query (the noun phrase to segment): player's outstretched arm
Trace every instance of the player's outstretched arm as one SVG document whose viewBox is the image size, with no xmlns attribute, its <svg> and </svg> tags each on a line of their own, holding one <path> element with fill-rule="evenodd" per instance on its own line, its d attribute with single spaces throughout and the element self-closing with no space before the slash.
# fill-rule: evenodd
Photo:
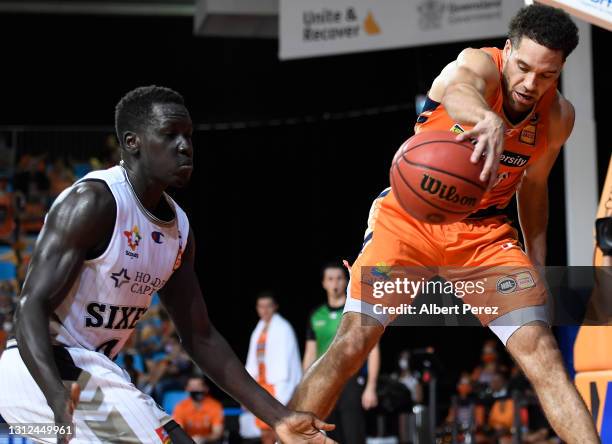
<svg viewBox="0 0 612 444">
<path fill-rule="evenodd" d="M 519 189 L 517 193 L 517 204 L 520 223 L 527 253 L 534 266 L 544 266 L 546 257 L 546 233 L 548 218 L 548 177 L 562 146 L 570 135 L 573 128 L 575 113 L 571 103 L 559 94 L 551 109 L 548 143 L 545 151 L 539 159 L 527 167 Z"/>
<path fill-rule="evenodd" d="M 37 241 L 25 280 L 17 315 L 16 334 L 20 354 L 27 368 L 45 396 L 48 404 L 54 413 L 56 422 L 70 423 L 74 405 L 70 391 L 64 387 L 56 364 L 53 357 L 49 328 L 49 322 L 54 310 L 62 302 L 77 276 L 83 262 L 91 252 L 105 249 L 114 228 L 116 209 L 114 200 L 106 185 L 97 182 L 85 182 L 74 187 L 60 197 L 51 209 Z"/>
<path fill-rule="evenodd" d="M 503 150 L 504 122 L 491 108 L 488 102 L 500 86 L 500 78 L 498 70 L 490 56 L 480 49 L 467 48 L 460 53 L 457 60 L 447 65 L 433 83 L 429 94 L 432 99 L 441 102 L 450 116 L 455 122 L 475 127 L 458 136 L 458 140 L 468 140 L 473 137 L 477 141 L 471 160 L 475 164 L 483 153 L 487 156 L 480 179 L 491 182 L 497 169 L 499 157 Z"/>
<path fill-rule="evenodd" d="M 211 323 L 194 268 L 195 244 L 193 232 L 190 232 L 182 263 L 159 293 L 162 301 L 177 328 L 183 346 L 198 366 L 221 388 L 261 419 L 275 428 L 276 432 L 284 443 L 333 443 L 318 430 L 332 430 L 333 426 L 327 425 L 310 414 L 293 412 L 279 402 L 253 380 L 227 342 Z"/>
</svg>

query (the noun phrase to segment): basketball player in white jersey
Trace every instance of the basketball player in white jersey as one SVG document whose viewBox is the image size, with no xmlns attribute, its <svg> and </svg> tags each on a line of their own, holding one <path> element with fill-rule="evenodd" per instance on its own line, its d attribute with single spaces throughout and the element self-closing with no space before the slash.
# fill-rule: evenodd
<svg viewBox="0 0 612 444">
<path fill-rule="evenodd" d="M 10 340 L 0 360 L 0 414 L 18 431 L 27 432 L 29 423 L 74 424 L 73 435 L 35 436 L 38 442 L 98 443 L 103 442 L 140 443 L 193 443 L 191 439 L 153 400 L 136 389 L 125 372 L 112 361 L 132 333 L 137 322 L 147 310 L 154 292 L 158 292 L 176 327 L 184 347 L 198 366 L 224 390 L 273 427 L 282 441 L 288 443 L 323 443 L 327 438 L 318 431 L 334 429 L 308 413 L 292 412 L 275 400 L 252 379 L 227 343 L 210 322 L 194 268 L 195 242 L 185 212 L 163 191 L 169 186 L 181 187 L 187 184 L 193 170 L 192 123 L 181 95 L 166 88 L 152 86 L 135 89 L 121 99 L 116 109 L 116 128 L 122 151 L 122 164 L 109 169 L 91 173 L 61 194 L 51 209 L 38 239 L 24 285 L 16 325 L 16 337 Z"/>
</svg>

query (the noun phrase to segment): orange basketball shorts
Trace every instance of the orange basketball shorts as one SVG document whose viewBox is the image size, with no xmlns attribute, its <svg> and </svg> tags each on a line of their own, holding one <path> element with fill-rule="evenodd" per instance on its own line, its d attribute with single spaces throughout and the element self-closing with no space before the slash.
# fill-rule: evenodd
<svg viewBox="0 0 612 444">
<path fill-rule="evenodd" d="M 481 282 L 484 291 L 465 295 L 462 303 L 477 307 L 496 307 L 495 310 L 478 309 L 479 313 L 472 312 L 483 325 L 493 326 L 497 323 L 504 327 L 516 327 L 532 321 L 547 321 L 545 306 L 547 292 L 545 285 L 518 241 L 518 234 L 504 215 L 477 219 L 466 219 L 452 224 L 434 225 L 419 221 L 407 214 L 399 205 L 389 187 L 376 198 L 371 208 L 361 253 L 351 268 L 351 274 L 346 311 L 356 311 L 372 316 L 386 326 L 394 319 L 394 314 L 373 312 L 375 304 L 390 305 L 410 304 L 415 300 L 403 294 L 387 298 L 377 298 L 371 285 L 378 271 L 393 273 L 393 269 L 407 269 L 411 279 L 425 281 L 434 276 L 439 276 L 450 282 L 466 281 Z"/>
</svg>

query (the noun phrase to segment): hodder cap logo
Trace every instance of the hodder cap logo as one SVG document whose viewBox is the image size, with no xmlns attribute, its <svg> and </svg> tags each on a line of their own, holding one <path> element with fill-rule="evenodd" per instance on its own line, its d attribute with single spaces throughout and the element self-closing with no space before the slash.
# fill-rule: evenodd
<svg viewBox="0 0 612 444">
<path fill-rule="evenodd" d="M 506 294 L 510 293 L 516 290 L 517 286 L 517 283 L 515 279 L 509 276 L 507 276 L 502 278 L 497 281 L 496 288 L 499 293 Z"/>
</svg>

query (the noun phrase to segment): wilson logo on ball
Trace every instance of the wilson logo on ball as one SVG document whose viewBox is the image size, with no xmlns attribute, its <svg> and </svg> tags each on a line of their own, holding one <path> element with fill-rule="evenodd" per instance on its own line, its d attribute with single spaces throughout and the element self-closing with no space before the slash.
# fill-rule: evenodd
<svg viewBox="0 0 612 444">
<path fill-rule="evenodd" d="M 420 186 L 422 190 L 427 192 L 432 195 L 436 195 L 441 199 L 467 207 L 475 207 L 478 201 L 477 197 L 465 196 L 459 195 L 455 186 L 448 186 L 438 179 L 427 174 L 423 174 Z"/>
</svg>

